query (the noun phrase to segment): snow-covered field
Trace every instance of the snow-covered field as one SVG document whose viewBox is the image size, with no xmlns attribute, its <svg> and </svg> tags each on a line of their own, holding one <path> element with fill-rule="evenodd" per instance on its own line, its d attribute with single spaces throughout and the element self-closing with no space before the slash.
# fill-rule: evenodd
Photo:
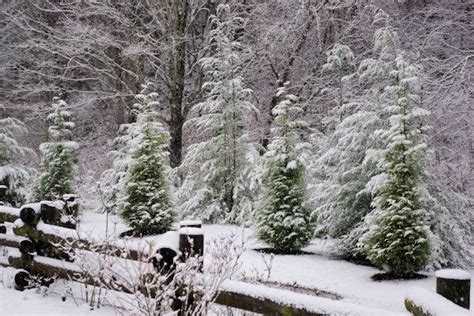
<svg viewBox="0 0 474 316">
<path fill-rule="evenodd" d="M 435 274 L 427 272 L 428 278 L 419 280 L 403 281 L 391 281 L 377 282 L 371 281 L 370 276 L 378 272 L 375 268 L 353 264 L 345 261 L 333 259 L 328 255 L 329 243 L 321 240 L 315 240 L 304 250 L 312 254 L 298 255 L 276 255 L 264 254 L 253 249 L 266 246 L 256 241 L 251 230 L 229 225 L 204 225 L 205 237 L 208 241 L 222 235 L 234 235 L 237 243 L 243 246 L 243 252 L 240 260 L 241 266 L 235 278 L 256 279 L 263 279 L 269 282 L 305 288 L 306 293 L 312 294 L 312 290 L 330 292 L 326 295 L 340 297 L 341 301 L 358 304 L 369 307 L 374 307 L 393 312 L 404 312 L 404 298 L 408 290 L 414 286 L 420 287 L 430 291 L 435 291 Z M 3 273 L 4 285 L 0 284 L 0 315 L 113 315 L 119 312 L 108 306 L 92 310 L 79 297 L 75 299 L 68 298 L 65 303 L 61 301 L 61 286 L 53 286 L 46 297 L 32 290 L 19 292 L 11 288 L 7 288 L 8 284 L 6 269 L 0 267 L 0 277 Z M 80 232 L 97 237 L 106 233 L 105 215 L 92 213 L 84 214 L 80 227 Z M 108 233 L 117 234 L 126 230 L 126 226 L 114 217 L 109 217 Z M 471 287 L 471 297 L 474 297 L 474 287 Z M 472 277 L 474 271 L 470 271 Z"/>
</svg>

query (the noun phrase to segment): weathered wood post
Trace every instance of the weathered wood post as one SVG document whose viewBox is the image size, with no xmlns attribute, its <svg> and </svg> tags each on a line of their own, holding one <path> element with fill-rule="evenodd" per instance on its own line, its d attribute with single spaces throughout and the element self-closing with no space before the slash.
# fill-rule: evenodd
<svg viewBox="0 0 474 316">
<path fill-rule="evenodd" d="M 199 261 L 198 269 L 202 272 L 203 268 L 204 244 L 204 234 L 201 227 L 202 225 L 201 221 L 188 221 L 180 222 L 179 237 L 179 242 L 180 260 L 184 262 L 185 261 L 192 257 L 197 257 Z M 187 309 L 194 304 L 193 288 L 188 288 L 189 293 L 181 293 L 181 290 L 177 289 L 177 297 L 186 296 L 187 298 L 186 302 L 184 302 L 179 299 L 175 299 L 173 303 L 173 309 L 179 311 L 177 315 L 182 316 L 187 315 Z"/>
<path fill-rule="evenodd" d="M 20 269 L 15 273 L 14 278 L 15 289 L 21 291 L 22 291 L 26 288 L 27 288 L 30 282 L 31 277 L 28 271 L 21 269 Z"/>
<path fill-rule="evenodd" d="M 0 184 L 0 205 L 3 205 L 3 201 L 4 203 L 6 199 L 6 196 L 7 186 L 3 185 Z"/>
<path fill-rule="evenodd" d="M 202 228 L 192 227 L 188 227 L 186 226 L 179 229 L 179 248 L 181 255 L 182 260 L 185 260 L 190 257 L 195 256 L 202 257 L 204 254 L 204 234 Z"/>
<path fill-rule="evenodd" d="M 436 272 L 436 292 L 447 299 L 464 308 L 469 309 L 470 307 L 470 290 L 471 276 L 467 271 L 455 269 L 444 269 Z"/>
</svg>

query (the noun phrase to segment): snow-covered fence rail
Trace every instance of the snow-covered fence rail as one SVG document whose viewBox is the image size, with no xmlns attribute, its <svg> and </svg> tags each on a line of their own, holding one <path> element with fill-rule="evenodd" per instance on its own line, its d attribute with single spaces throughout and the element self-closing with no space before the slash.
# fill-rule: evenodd
<svg viewBox="0 0 474 316">
<path fill-rule="evenodd" d="M 12 223 L 20 217 L 20 209 L 18 208 L 9 207 L 1 205 L 0 206 L 0 222 L 12 222 Z"/>
<path fill-rule="evenodd" d="M 463 316 L 472 315 L 468 309 L 464 309 L 442 296 L 438 294 L 419 287 L 412 287 L 407 293 L 405 301 L 405 307 L 412 315 L 419 316 L 441 316 L 450 315 Z"/>
</svg>

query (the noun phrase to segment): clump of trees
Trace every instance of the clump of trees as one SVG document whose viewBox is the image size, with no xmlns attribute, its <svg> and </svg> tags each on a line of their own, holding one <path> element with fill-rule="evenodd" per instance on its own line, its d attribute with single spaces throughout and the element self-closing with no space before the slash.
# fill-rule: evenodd
<svg viewBox="0 0 474 316">
<path fill-rule="evenodd" d="M 242 4 L 235 1 L 176 1 L 164 7 L 162 2 L 147 2 L 138 8 L 135 4 L 114 5 L 108 2 L 52 3 L 27 8 L 10 3 L 2 15 L 10 22 L 1 25 L 9 45 L 1 45 L 2 57 L 14 66 L 4 68 L 7 90 L 14 92 L 29 91 L 38 99 L 49 99 L 50 87 L 66 90 L 74 96 L 120 104 L 116 122 L 121 124 L 115 143 L 112 168 L 103 173 L 102 191 L 106 209 L 122 216 L 139 235 L 165 232 L 177 216 L 198 217 L 210 223 L 233 223 L 253 225 L 261 239 L 282 252 L 295 252 L 306 246 L 313 236 L 338 239 L 334 253 L 350 260 L 370 262 L 397 277 L 410 276 L 424 267 L 465 266 L 473 259 L 469 245 L 473 200 L 440 186 L 439 177 L 455 169 L 451 188 L 465 187 L 459 179 L 466 168 L 453 168 L 447 161 L 466 156 L 468 128 L 463 114 L 459 120 L 446 119 L 457 113 L 467 113 L 469 50 L 460 48 L 466 34 L 454 32 L 449 28 L 467 24 L 465 5 L 408 1 L 394 5 L 382 1 L 373 7 L 355 2 L 301 2 L 291 1 Z M 35 187 L 33 199 L 51 199 L 73 191 L 75 143 L 70 142 L 73 126 L 65 102 L 55 97 L 50 117 L 49 142 L 41 145 L 43 171 Z M 21 187 L 27 177 L 25 170 L 12 168 L 16 155 L 25 153 L 12 137 L 24 129 L 18 121 L 0 120 L 0 160 L 0 185 L 7 193 L 7 202 L 15 205 L 22 201 Z M 145 83 L 130 111 L 124 110 L 146 77 L 156 77 L 161 94 Z M 428 131 L 428 109 L 435 115 L 433 130 Z M 34 54 L 22 49 L 34 43 Z M 415 31 L 421 28 L 432 30 L 425 35 Z M 428 167 L 427 158 L 437 167 Z M 101 25 L 114 25 L 113 31 Z M 398 17 L 393 21 L 387 11 Z M 430 158 L 431 147 L 437 155 Z M 305 143 L 311 138 L 312 149 Z M 159 96 L 166 106 L 160 107 Z M 456 131 L 444 132 L 454 126 Z"/>
</svg>

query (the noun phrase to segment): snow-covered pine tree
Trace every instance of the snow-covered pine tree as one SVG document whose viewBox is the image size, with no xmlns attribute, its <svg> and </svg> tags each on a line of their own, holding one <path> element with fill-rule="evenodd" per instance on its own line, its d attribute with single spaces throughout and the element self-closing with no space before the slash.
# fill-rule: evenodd
<svg viewBox="0 0 474 316">
<path fill-rule="evenodd" d="M 157 117 L 157 113 L 152 110 L 152 106 L 157 104 L 157 92 L 150 92 L 151 84 L 144 84 L 141 93 L 136 96 L 137 103 L 133 105 L 137 121 L 129 132 L 130 158 L 127 164 L 124 191 L 119 193 L 123 197 L 119 204 L 123 207 L 119 214 L 133 229 L 136 234 L 146 235 L 163 233 L 169 229 L 175 218 L 175 212 L 171 201 L 169 184 L 167 176 L 168 166 L 168 158 L 169 134 L 159 122 L 153 121 Z"/>
<path fill-rule="evenodd" d="M 135 97 L 136 102 L 132 104 L 131 111 L 131 115 L 135 120 L 129 123 L 120 125 L 118 133 L 120 135 L 116 137 L 113 142 L 115 149 L 110 152 L 113 161 L 110 169 L 105 170 L 102 174 L 102 180 L 100 184 L 100 189 L 103 196 L 104 208 L 110 213 L 118 214 L 122 211 L 124 198 L 125 188 L 128 178 L 127 178 L 129 166 L 132 160 L 132 153 L 138 144 L 137 139 L 143 131 L 144 126 L 144 122 L 153 125 L 156 130 L 161 130 L 163 126 L 159 123 L 154 121 L 149 117 L 157 115 L 153 110 L 159 104 L 158 95 L 154 90 L 154 84 L 151 82 L 147 82 L 141 85 L 142 90 Z M 143 102 L 147 102 L 146 109 Z"/>
<path fill-rule="evenodd" d="M 0 197 L 0 201 L 12 206 L 17 206 L 24 202 L 25 194 L 25 190 L 24 186 L 33 171 L 15 162 L 19 157 L 28 154 L 34 155 L 33 151 L 20 145 L 14 138 L 27 132 L 26 128 L 21 121 L 13 118 L 5 118 L 0 120 L 0 186 L 4 193 L 2 197 Z"/>
<path fill-rule="evenodd" d="M 217 9 L 216 15 L 211 17 L 213 29 L 210 33 L 211 56 L 201 60 L 201 64 L 206 72 L 207 82 L 203 85 L 207 95 L 205 101 L 193 107 L 199 116 L 188 121 L 186 127 L 196 129 L 204 141 L 191 145 L 183 162 L 182 169 L 187 175 L 177 195 L 177 201 L 183 201 L 180 207 L 185 217 L 200 218 L 208 222 L 242 223 L 247 221 L 253 208 L 253 196 L 257 188 L 251 187 L 255 184 L 253 168 L 256 164 L 258 154 L 246 131 L 247 122 L 258 110 L 248 101 L 251 90 L 246 88 L 241 73 L 240 54 L 244 47 L 237 40 L 237 31 L 243 29 L 246 20 L 242 18 L 236 5 L 220 4 Z"/>
<path fill-rule="evenodd" d="M 428 213 L 420 195 L 421 191 L 423 165 L 426 145 L 422 131 L 422 120 L 429 113 L 420 107 L 419 90 L 420 86 L 415 67 L 408 64 L 400 54 L 396 59 L 396 69 L 390 73 L 393 84 L 386 87 L 382 98 L 386 103 L 384 109 L 389 117 L 390 127 L 379 131 L 387 146 L 382 151 L 381 167 L 384 178 L 380 187 L 375 194 L 373 205 L 375 209 L 370 216 L 370 229 L 364 238 L 368 257 L 372 263 L 396 276 L 408 276 L 425 267 L 428 262 L 430 249 L 429 238 L 429 228 L 427 227 Z"/>
<path fill-rule="evenodd" d="M 259 205 L 255 212 L 255 221 L 258 237 L 280 251 L 287 253 L 298 251 L 309 243 L 313 234 L 313 228 L 310 218 L 312 213 L 306 204 L 306 186 L 303 175 L 308 152 L 309 145 L 301 140 L 300 131 L 306 126 L 305 122 L 295 119 L 302 111 L 296 96 L 288 94 L 289 82 L 279 89 L 276 95 L 282 99 L 275 107 L 272 112 L 275 126 L 272 130 L 273 138 L 262 160 L 264 168 L 262 186 L 262 194 Z"/>
<path fill-rule="evenodd" d="M 74 193 L 73 184 L 75 172 L 75 167 L 74 158 L 79 146 L 76 142 L 72 141 L 72 131 L 74 127 L 74 123 L 70 120 L 71 116 L 70 112 L 66 110 L 67 103 L 58 97 L 54 97 L 52 105 L 54 111 L 48 115 L 47 119 L 50 124 L 48 130 L 49 142 L 42 143 L 39 148 L 42 154 L 42 165 L 43 171 L 34 187 L 33 194 L 33 200 L 37 201 L 44 200 L 51 200 L 59 198 L 66 194 Z"/>
<path fill-rule="evenodd" d="M 367 159 L 367 153 L 378 150 L 382 144 L 378 136 L 373 133 L 384 126 L 384 121 L 380 114 L 382 105 L 379 101 L 382 87 L 386 84 L 389 72 L 393 69 L 393 63 L 398 47 L 398 36 L 390 27 L 379 30 L 375 35 L 374 58 L 363 59 L 356 74 L 347 73 L 346 77 L 340 79 L 344 82 L 351 82 L 344 86 L 352 90 L 343 93 L 351 96 L 351 101 L 343 104 L 335 114 L 337 123 L 333 133 L 311 165 L 312 179 L 311 191 L 314 208 L 313 214 L 317 222 L 316 234 L 336 238 L 341 238 L 336 248 L 337 254 L 350 259 L 363 260 L 365 256 L 363 249 L 358 245 L 358 240 L 366 231 L 363 222 L 365 215 L 371 212 L 372 191 L 367 185 L 375 175 L 380 173 L 376 160 Z M 339 48 L 333 53 L 328 53 L 328 60 L 326 68 L 335 71 L 349 70 L 349 62 L 353 56 L 348 48 Z"/>
</svg>

